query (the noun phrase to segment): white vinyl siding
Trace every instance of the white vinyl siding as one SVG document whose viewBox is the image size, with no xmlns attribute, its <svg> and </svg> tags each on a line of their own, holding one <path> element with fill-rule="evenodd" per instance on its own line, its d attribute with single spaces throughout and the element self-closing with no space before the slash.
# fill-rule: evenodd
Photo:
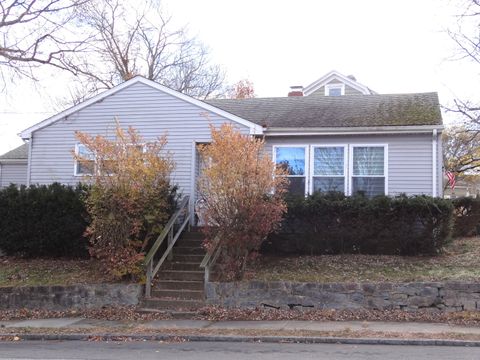
<svg viewBox="0 0 480 360">
<path fill-rule="evenodd" d="M 22 185 L 26 185 L 27 181 L 27 163 L 2 163 L 0 166 L 0 188 L 9 186 L 11 184 Z"/>
<path fill-rule="evenodd" d="M 123 127 L 132 126 L 148 141 L 154 140 L 166 133 L 168 142 L 166 148 L 172 155 L 175 162 L 175 169 L 172 175 L 172 182 L 178 185 L 182 194 L 189 194 L 193 185 L 191 179 L 194 173 L 194 160 L 195 142 L 211 142 L 210 125 L 218 127 L 224 123 L 231 123 L 243 133 L 248 134 L 250 130 L 247 126 L 240 125 L 220 116 L 142 83 L 135 83 L 110 96 L 44 128 L 34 132 L 32 140 L 31 169 L 30 184 L 46 184 L 57 181 L 66 184 L 73 185 L 81 181 L 82 177 L 75 176 L 73 153 L 78 142 L 75 137 L 75 131 L 80 131 L 95 135 L 99 134 L 114 139 L 116 117 Z"/>
</svg>

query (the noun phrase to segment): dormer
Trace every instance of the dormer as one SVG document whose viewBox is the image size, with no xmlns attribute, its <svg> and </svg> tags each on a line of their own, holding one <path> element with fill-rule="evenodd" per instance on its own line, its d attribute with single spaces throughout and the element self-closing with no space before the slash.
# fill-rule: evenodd
<svg viewBox="0 0 480 360">
<path fill-rule="evenodd" d="M 303 95 L 306 96 L 312 95 L 319 96 L 337 96 L 360 95 L 367 95 L 374 94 L 376 93 L 366 86 L 358 82 L 353 75 L 346 76 L 336 71 L 331 71 L 303 89 Z"/>
</svg>

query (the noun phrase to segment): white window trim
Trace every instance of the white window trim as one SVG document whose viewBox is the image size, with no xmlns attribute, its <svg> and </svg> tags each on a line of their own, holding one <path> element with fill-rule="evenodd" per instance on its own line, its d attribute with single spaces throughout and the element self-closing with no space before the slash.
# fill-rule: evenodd
<svg viewBox="0 0 480 360">
<path fill-rule="evenodd" d="M 309 189 L 309 194 L 313 194 L 313 177 L 335 177 L 344 178 L 344 194 L 347 195 L 348 189 L 348 144 L 311 144 L 310 147 L 309 171 L 310 172 Z M 329 148 L 332 147 L 344 147 L 344 173 L 342 176 L 338 175 L 314 175 L 314 148 Z"/>
<path fill-rule="evenodd" d="M 276 149 L 279 148 L 304 148 L 305 150 L 305 174 L 303 175 L 288 175 L 285 177 L 305 177 L 305 195 L 306 197 L 309 193 L 310 185 L 310 173 L 309 175 L 310 169 L 309 163 L 310 155 L 310 151 L 309 153 L 310 146 L 305 144 L 284 144 L 280 145 L 273 145 L 272 148 L 272 158 L 275 165 L 276 165 Z"/>
<path fill-rule="evenodd" d="M 326 84 L 325 87 L 325 96 L 332 96 L 329 94 L 330 90 L 331 89 L 340 89 L 341 91 L 341 96 L 344 96 L 345 94 L 345 84 L 343 83 L 333 83 L 331 84 Z"/>
<path fill-rule="evenodd" d="M 350 196 L 352 195 L 353 173 L 353 149 L 356 147 L 384 147 L 384 175 L 370 175 L 365 177 L 385 177 L 385 195 L 389 195 L 388 186 L 389 181 L 388 160 L 388 144 L 349 144 L 349 178 L 348 195 Z"/>
<path fill-rule="evenodd" d="M 92 174 L 80 174 L 77 172 L 78 166 L 78 161 L 79 160 L 75 159 L 74 164 L 74 176 L 77 177 L 89 177 L 94 175 Z M 84 146 L 84 147 L 86 146 L 80 143 L 76 143 L 78 144 L 75 144 L 75 155 L 77 155 L 78 157 L 79 152 L 79 148 L 80 146 Z M 96 162 L 96 161 L 97 160 L 93 159 L 95 165 Z M 95 173 L 95 168 L 94 171 Z"/>
</svg>

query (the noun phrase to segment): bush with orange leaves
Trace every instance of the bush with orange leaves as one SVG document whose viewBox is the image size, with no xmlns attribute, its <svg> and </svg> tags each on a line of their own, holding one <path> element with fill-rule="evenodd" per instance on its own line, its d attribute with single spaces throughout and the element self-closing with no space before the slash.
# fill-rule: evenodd
<svg viewBox="0 0 480 360">
<path fill-rule="evenodd" d="M 255 258 L 262 243 L 269 234 L 278 228 L 286 209 L 286 205 L 283 199 L 288 181 L 282 169 L 276 168 L 269 155 L 264 152 L 264 140 L 243 134 L 230 125 L 224 124 L 218 129 L 211 127 L 212 141 L 209 145 L 200 145 L 199 150 L 204 165 L 198 183 L 200 193 L 204 200 L 203 217 L 207 225 L 203 229 L 206 237 L 205 244 L 208 251 L 213 252 L 217 245 L 221 247 L 221 255 L 217 264 L 220 276 L 226 280 L 238 280 L 242 279 L 247 261 Z"/>
<path fill-rule="evenodd" d="M 103 136 L 93 136 L 80 132 L 76 132 L 76 137 L 93 155 L 94 159 L 74 154 L 76 160 L 86 168 L 90 167 L 92 174 L 83 180 L 91 185 L 85 200 L 91 222 L 86 232 L 90 239 L 90 254 L 102 260 L 107 271 L 115 277 L 139 279 L 142 273 L 142 263 L 145 252 L 152 240 L 162 229 L 175 207 L 176 195 L 176 187 L 170 186 L 170 175 L 174 167 L 170 154 L 165 151 L 166 136 L 159 137 L 156 141 L 145 142 L 141 135 L 131 127 L 124 131 L 117 121 L 115 139 L 111 140 Z"/>
</svg>

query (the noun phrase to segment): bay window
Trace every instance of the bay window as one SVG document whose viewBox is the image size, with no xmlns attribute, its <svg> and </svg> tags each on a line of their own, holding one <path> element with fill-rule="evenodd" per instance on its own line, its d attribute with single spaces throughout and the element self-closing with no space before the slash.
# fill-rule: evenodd
<svg viewBox="0 0 480 360">
<path fill-rule="evenodd" d="M 359 145 L 355 144 L 326 145 L 320 144 L 318 145 L 282 145 L 273 147 L 273 157 L 276 164 L 285 170 L 290 181 L 289 193 L 299 195 L 317 192 L 325 192 L 336 191 L 351 195 L 361 192 L 368 197 L 388 194 L 388 145 L 378 144 Z"/>
<path fill-rule="evenodd" d="M 277 165 L 286 171 L 289 182 L 289 193 L 296 195 L 306 195 L 306 168 L 307 148 L 304 146 L 279 146 L 274 148 L 274 160 Z"/>
<path fill-rule="evenodd" d="M 350 166 L 351 172 L 351 194 L 354 194 L 358 192 L 363 192 L 366 196 L 370 197 L 378 195 L 383 195 L 387 193 L 386 182 L 386 170 L 387 166 L 386 147 L 385 145 L 370 145 L 366 146 L 360 145 L 351 145 L 351 162 Z"/>
</svg>

